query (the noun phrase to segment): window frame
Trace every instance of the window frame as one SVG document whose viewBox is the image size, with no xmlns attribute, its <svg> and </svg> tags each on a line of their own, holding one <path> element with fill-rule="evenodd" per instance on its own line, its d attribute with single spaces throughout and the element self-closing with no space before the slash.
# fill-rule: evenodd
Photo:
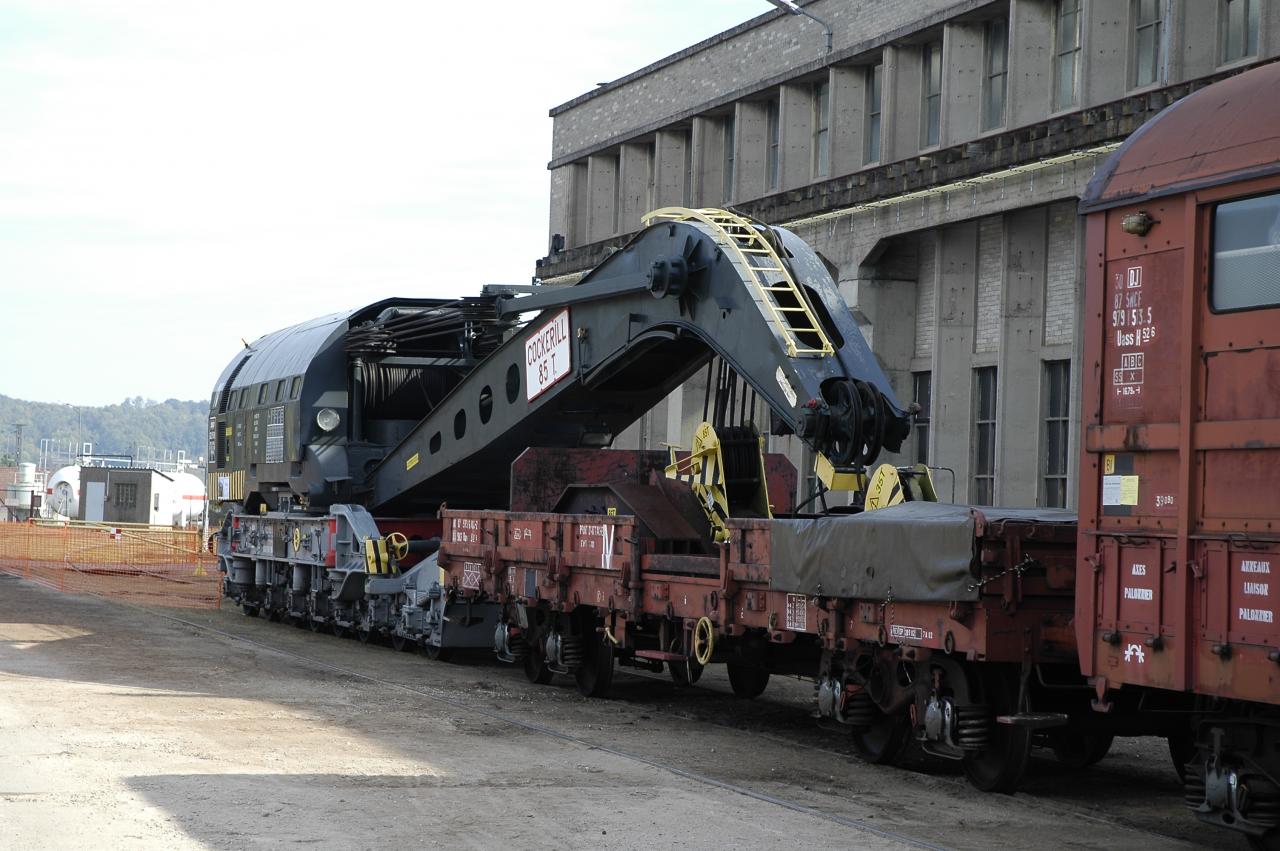
<svg viewBox="0 0 1280 851">
<path fill-rule="evenodd" d="M 1071 417 L 1071 358 L 1047 360 L 1042 362 L 1041 446 L 1039 470 L 1040 480 L 1039 486 L 1040 504 L 1045 507 L 1067 508 L 1069 500 Z M 1051 472 L 1050 441 L 1050 433 L 1055 429 L 1060 430 L 1060 472 Z M 1059 397 L 1062 407 L 1060 411 L 1055 411 L 1053 405 L 1053 392 L 1054 372 L 1060 370 L 1064 373 L 1059 378 Z M 1056 491 L 1060 484 L 1061 504 L 1055 504 L 1050 501 L 1050 487 L 1051 481 Z"/>
<path fill-rule="evenodd" d="M 781 117 L 780 100 L 775 98 L 766 102 L 765 107 L 765 122 L 766 126 L 765 147 L 765 165 L 764 188 L 765 192 L 778 191 L 780 182 L 780 139 Z"/>
<path fill-rule="evenodd" d="M 973 396 L 974 404 L 971 417 L 973 431 L 970 479 L 970 501 L 977 505 L 994 505 L 996 497 L 995 490 L 998 471 L 998 423 L 999 411 L 998 370 L 996 366 L 983 366 L 973 368 Z M 979 473 L 980 446 L 984 425 L 988 430 L 990 469 Z M 990 374 L 990 418 L 983 416 L 982 377 Z M 989 490 L 987 502 L 982 502 L 978 491 L 983 482 Z"/>
<path fill-rule="evenodd" d="M 942 107 L 942 91 L 944 87 L 945 68 L 942 42 L 939 40 L 926 43 L 921 47 L 921 105 L 920 146 L 922 150 L 938 147 L 941 143 Z M 937 61 L 937 91 L 931 89 L 933 82 L 933 59 L 936 55 Z M 930 129 L 936 133 L 936 138 L 930 138 Z M 936 124 L 933 123 L 936 109 Z"/>
<path fill-rule="evenodd" d="M 138 486 L 136 482 L 114 482 L 114 496 L 113 503 L 114 507 L 124 509 L 134 509 L 137 507 L 138 495 Z M 130 497 L 127 500 L 122 497 L 126 494 Z"/>
<path fill-rule="evenodd" d="M 1219 13 L 1219 65 L 1229 65 L 1258 57 L 1260 49 L 1261 8 L 1261 0 L 1220 0 Z M 1244 12 L 1242 16 L 1243 28 L 1241 54 L 1234 56 L 1229 55 L 1231 35 L 1230 28 L 1230 9 L 1233 3 L 1243 3 Z M 1252 44 L 1249 43 L 1252 34 Z"/>
<path fill-rule="evenodd" d="M 257 399 L 257 404 L 261 406 L 265 405 L 268 392 L 269 382 L 264 382 L 259 385 L 259 389 Z"/>
<path fill-rule="evenodd" d="M 864 164 L 880 163 L 883 155 L 883 61 L 867 67 L 864 83 L 865 140 L 863 148 Z M 871 109 L 873 102 L 876 109 Z"/>
<path fill-rule="evenodd" d="M 1006 127 L 1007 119 L 1009 39 L 1009 28 L 1007 19 L 987 20 L 984 30 L 982 104 L 981 128 L 985 132 Z M 1002 64 L 998 73 L 992 70 L 992 48 L 997 42 L 995 32 L 999 28 L 1002 50 Z M 999 78 L 1000 106 L 998 120 L 993 120 L 991 113 L 991 99 L 995 78 Z"/>
<path fill-rule="evenodd" d="M 930 455 L 930 447 L 932 396 L 932 370 L 912 372 L 912 388 L 914 401 L 921 406 L 912 426 L 914 442 L 913 453 L 915 463 L 929 465 Z M 924 398 L 922 402 L 921 395 L 922 384 Z"/>
<path fill-rule="evenodd" d="M 1053 67 L 1050 114 L 1054 114 L 1078 107 L 1080 102 L 1080 83 L 1082 74 L 1080 58 L 1083 54 L 1083 0 L 1056 0 L 1054 20 Z M 1066 50 L 1060 49 L 1064 7 L 1068 4 L 1074 4 L 1070 14 L 1074 15 L 1075 27 L 1074 46 Z M 1071 56 L 1072 79 L 1070 100 L 1066 103 L 1059 102 L 1062 58 Z"/>
<path fill-rule="evenodd" d="M 1131 20 L 1130 37 L 1132 60 L 1130 64 L 1130 89 L 1142 89 L 1163 83 L 1161 72 L 1164 58 L 1163 39 L 1165 22 L 1163 17 L 1164 7 L 1161 0 L 1131 0 L 1130 11 Z M 1142 66 L 1140 51 L 1141 33 L 1144 29 L 1154 29 L 1151 75 L 1152 79 L 1146 82 L 1141 82 L 1139 76 Z M 1155 18 L 1144 23 L 1141 16 L 1143 8 L 1148 2 L 1152 3 L 1155 11 Z"/>
<path fill-rule="evenodd" d="M 830 178 L 831 102 L 830 79 L 814 81 L 811 88 L 812 121 L 811 148 L 812 152 L 811 163 L 811 178 L 815 181 Z"/>
<path fill-rule="evenodd" d="M 1217 214 L 1220 207 L 1234 203 L 1275 196 L 1280 200 L 1280 187 L 1271 191 L 1262 191 L 1234 197 L 1221 198 L 1205 205 L 1208 219 L 1208 243 L 1206 300 L 1209 311 L 1214 315 L 1224 315 L 1280 308 L 1280 299 L 1274 302 L 1254 304 L 1242 307 L 1221 308 L 1215 307 L 1214 296 L 1217 274 Z"/>
</svg>

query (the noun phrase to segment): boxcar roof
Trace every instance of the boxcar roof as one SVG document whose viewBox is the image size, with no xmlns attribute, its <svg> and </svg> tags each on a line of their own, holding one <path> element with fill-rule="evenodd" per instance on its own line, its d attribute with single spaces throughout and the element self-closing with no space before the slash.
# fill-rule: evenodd
<svg viewBox="0 0 1280 851">
<path fill-rule="evenodd" d="M 1270 63 L 1219 82 L 1191 94 L 1172 105 L 1134 132 L 1097 172 L 1088 185 L 1079 205 L 1082 213 L 1232 181 L 1280 172 L 1280 75 L 1280 63 Z"/>
</svg>

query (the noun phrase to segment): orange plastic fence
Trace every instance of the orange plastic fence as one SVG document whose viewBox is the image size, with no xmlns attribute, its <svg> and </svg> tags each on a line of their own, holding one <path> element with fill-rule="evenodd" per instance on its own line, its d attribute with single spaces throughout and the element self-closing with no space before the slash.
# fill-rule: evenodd
<svg viewBox="0 0 1280 851">
<path fill-rule="evenodd" d="M 163 606 L 194 608 L 216 608 L 221 604 L 220 580 L 215 557 L 204 551 L 200 531 L 140 526 L 114 527 L 68 523 L 0 523 L 0 573 L 18 576 L 61 591 L 92 594 Z"/>
</svg>

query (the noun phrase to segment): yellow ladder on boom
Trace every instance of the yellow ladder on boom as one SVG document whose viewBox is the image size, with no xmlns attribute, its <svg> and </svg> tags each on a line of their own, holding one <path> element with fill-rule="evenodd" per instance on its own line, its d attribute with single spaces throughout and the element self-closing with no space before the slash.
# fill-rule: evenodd
<svg viewBox="0 0 1280 851">
<path fill-rule="evenodd" d="M 776 330 L 788 357 L 821 357 L 833 355 L 835 350 L 814 312 L 807 295 L 795 281 L 770 243 L 751 220 L 731 212 L 718 209 L 691 209 L 679 207 L 668 207 L 651 212 L 642 220 L 646 226 L 656 221 L 696 221 L 710 227 L 712 236 L 744 280 L 751 282 L 753 298 Z"/>
</svg>

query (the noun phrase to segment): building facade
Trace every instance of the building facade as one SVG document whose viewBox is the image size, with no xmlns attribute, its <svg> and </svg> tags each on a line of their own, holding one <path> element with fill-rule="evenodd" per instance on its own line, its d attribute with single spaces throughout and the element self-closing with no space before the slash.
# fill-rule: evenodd
<svg viewBox="0 0 1280 851">
<path fill-rule="evenodd" d="M 571 282 L 638 231 L 643 213 L 663 206 L 732 207 L 764 221 L 794 229 L 838 268 L 841 289 L 903 404 L 916 400 L 923 408 L 912 437 L 892 463 L 924 461 L 936 467 L 940 498 L 980 504 L 1074 506 L 1079 435 L 1079 344 L 1083 239 L 1075 203 L 1093 172 L 1127 135 L 1179 96 L 1280 54 L 1280 0 L 810 0 L 799 5 L 830 27 L 833 49 L 828 53 L 822 24 L 776 9 L 552 109 L 550 253 L 537 264 L 543 282 Z M 686 386 L 614 442 L 618 446 L 686 445 L 701 412 L 702 386 Z M 805 481 L 809 459 L 787 440 L 773 446 L 794 455 Z"/>
</svg>

